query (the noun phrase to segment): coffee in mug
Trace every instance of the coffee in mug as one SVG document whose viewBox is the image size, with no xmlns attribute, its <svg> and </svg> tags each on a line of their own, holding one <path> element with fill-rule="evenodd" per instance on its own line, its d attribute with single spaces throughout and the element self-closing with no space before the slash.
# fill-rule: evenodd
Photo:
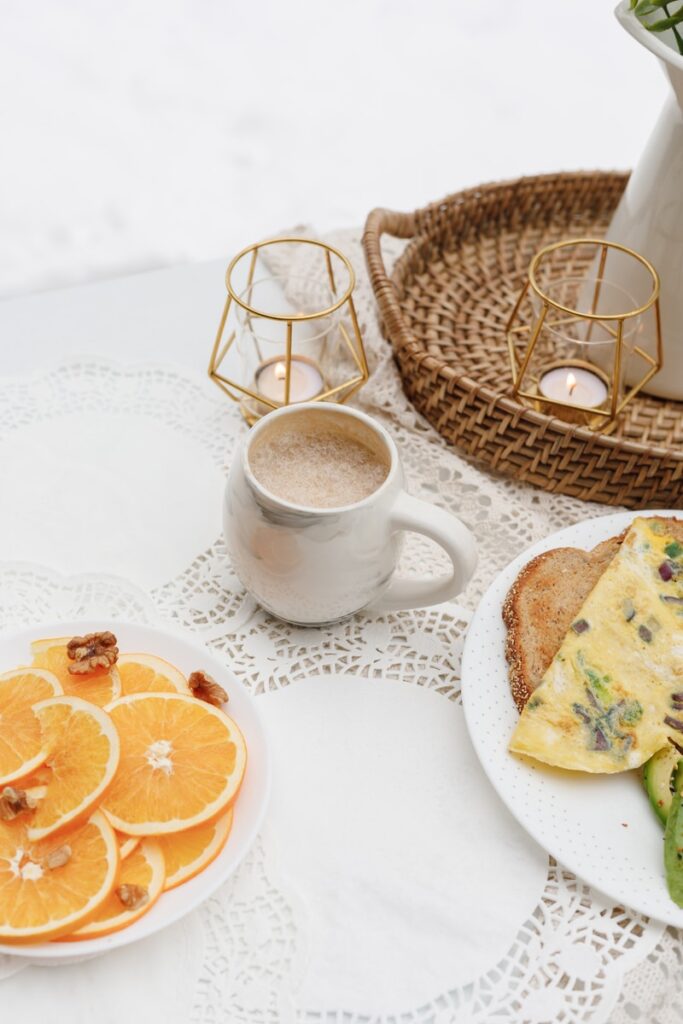
<svg viewBox="0 0 683 1024">
<path fill-rule="evenodd" d="M 355 421 L 335 420 L 317 410 L 311 410 L 296 417 L 277 420 L 261 433 L 249 450 L 249 465 L 255 478 L 268 492 L 294 505 L 312 508 L 336 508 L 356 503 L 374 493 L 387 478 L 390 468 L 390 459 L 385 447 L 370 433 L 362 433 Z"/>
<path fill-rule="evenodd" d="M 363 412 L 331 403 L 315 402 L 286 406 L 266 415 L 251 429 L 233 461 L 225 493 L 224 526 L 227 547 L 235 571 L 243 585 L 267 611 L 287 621 L 306 626 L 332 623 L 370 606 L 376 612 L 428 606 L 453 598 L 465 587 L 476 565 L 476 546 L 470 531 L 454 516 L 429 503 L 413 498 L 403 488 L 403 473 L 396 445 L 387 431 Z M 424 534 L 446 549 L 453 571 L 443 576 L 419 579 L 396 579 L 395 571 L 405 530 Z"/>
</svg>

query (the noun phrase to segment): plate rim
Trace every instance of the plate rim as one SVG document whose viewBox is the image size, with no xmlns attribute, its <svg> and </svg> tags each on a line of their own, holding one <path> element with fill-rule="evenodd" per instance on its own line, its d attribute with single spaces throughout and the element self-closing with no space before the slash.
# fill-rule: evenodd
<svg viewBox="0 0 683 1024">
<path fill-rule="evenodd" d="M 527 547 L 498 572 L 480 599 L 467 631 L 463 650 L 461 672 L 461 694 L 464 714 L 468 732 L 481 767 L 499 797 L 519 824 L 545 852 L 592 888 L 601 893 L 617 905 L 622 906 L 661 923 L 678 928 L 683 927 L 683 909 L 672 902 L 670 915 L 647 908 L 636 898 L 623 899 L 623 894 L 605 884 L 597 883 L 587 878 L 583 868 L 572 863 L 572 858 L 560 855 L 548 843 L 540 828 L 535 828 L 533 820 L 527 820 L 508 799 L 507 795 L 486 755 L 486 746 L 472 722 L 473 711 L 468 698 L 476 674 L 470 666 L 475 656 L 474 626 L 491 614 L 493 601 L 497 603 L 494 593 L 505 579 L 509 578 L 508 587 L 528 561 L 543 552 L 559 546 L 577 546 L 576 539 L 569 545 L 563 544 L 585 525 L 599 519 L 604 526 L 604 539 L 619 531 L 639 517 L 666 516 L 683 518 L 683 509 L 645 509 L 623 511 L 587 517 L 550 534 Z M 507 675 L 505 685 L 507 699 L 514 705 Z M 502 600 L 498 605 L 498 613 L 502 614 Z"/>
<path fill-rule="evenodd" d="M 153 928 L 135 929 L 137 924 L 144 925 L 146 915 L 131 926 L 102 937 L 76 942 L 0 943 L 0 955 L 6 955 L 37 963 L 72 963 L 105 953 L 157 935 L 200 907 L 222 885 L 233 875 L 251 850 L 262 826 L 270 801 L 272 789 L 272 755 L 267 730 L 256 699 L 230 667 L 221 663 L 220 657 L 203 643 L 201 638 L 171 623 L 140 623 L 114 616 L 103 616 L 60 620 L 44 620 L 20 629 L 8 630 L 0 634 L 0 651 L 5 643 L 28 642 L 41 636 L 55 636 L 76 635 L 104 630 L 130 629 L 147 631 L 161 643 L 168 637 L 217 665 L 230 690 L 239 690 L 249 706 L 262 750 L 259 772 L 260 782 L 257 808 L 244 836 L 240 856 L 217 880 L 211 891 L 180 904 L 167 919 Z"/>
</svg>

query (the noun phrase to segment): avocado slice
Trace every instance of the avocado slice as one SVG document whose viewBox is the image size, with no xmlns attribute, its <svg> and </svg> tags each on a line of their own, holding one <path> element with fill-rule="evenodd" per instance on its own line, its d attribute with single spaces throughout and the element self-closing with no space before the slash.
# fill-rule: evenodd
<svg viewBox="0 0 683 1024">
<path fill-rule="evenodd" d="M 672 802 L 674 776 L 681 754 L 671 744 L 657 753 L 645 763 L 643 770 L 643 781 L 652 807 L 662 824 L 666 824 Z"/>
<path fill-rule="evenodd" d="M 674 781 L 675 789 L 665 831 L 664 848 L 664 861 L 667 885 L 670 897 L 679 907 L 683 906 L 683 797 L 681 793 L 683 786 L 683 758 L 678 763 Z"/>
</svg>

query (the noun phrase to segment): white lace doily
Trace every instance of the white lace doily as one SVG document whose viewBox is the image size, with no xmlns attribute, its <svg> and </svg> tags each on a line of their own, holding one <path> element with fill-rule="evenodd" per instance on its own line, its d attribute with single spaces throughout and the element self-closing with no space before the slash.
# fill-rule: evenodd
<svg viewBox="0 0 683 1024">
<path fill-rule="evenodd" d="M 388 346 L 380 335 L 357 232 L 330 239 L 351 257 L 358 275 L 356 302 L 373 375 L 357 404 L 384 421 L 397 439 L 412 492 L 458 514 L 476 535 L 481 553 L 477 575 L 459 602 L 418 611 L 359 617 L 318 631 L 296 628 L 271 620 L 243 591 L 227 563 L 219 526 L 182 569 L 163 576 L 161 560 L 152 583 L 128 571 L 125 576 L 73 572 L 73 562 L 49 567 L 18 560 L 11 538 L 0 539 L 0 630 L 9 631 L 30 621 L 103 615 L 149 622 L 172 621 L 219 651 L 255 695 L 280 689 L 315 674 L 351 675 L 431 688 L 445 700 L 459 701 L 459 663 L 465 631 L 478 598 L 496 573 L 523 547 L 559 528 L 606 509 L 553 495 L 481 471 L 443 443 L 405 400 Z M 401 1024 L 591 1022 L 674 1024 L 683 1018 L 683 957 L 678 934 L 614 906 L 551 862 L 542 898 L 501 961 L 465 985 L 434 993 L 426 1005 L 402 1007 Z M 294 892 L 281 883 L 274 853 L 277 839 L 265 833 L 233 879 L 191 918 L 197 966 L 188 1000 L 177 1012 L 179 1021 L 264 1024 L 297 1020 L 306 1024 L 394 1024 L 398 1016 L 350 1014 L 343 1005 L 314 1013 L 298 1003 L 297 992 L 306 968 L 306 893 Z M 244 427 L 236 408 L 203 379 L 168 366 L 127 366 L 90 359 L 61 364 L 33 377 L 0 381 L 0 447 L 25 443 L 21 433 L 62 416 L 115 415 L 121 418 L 123 445 L 126 431 L 145 420 L 190 444 L 222 474 Z M 443 555 L 423 538 L 410 537 L 400 571 L 418 575 L 441 566 Z M 1 958 L 0 975 L 11 988 L 13 974 L 23 966 L 19 957 Z"/>
</svg>

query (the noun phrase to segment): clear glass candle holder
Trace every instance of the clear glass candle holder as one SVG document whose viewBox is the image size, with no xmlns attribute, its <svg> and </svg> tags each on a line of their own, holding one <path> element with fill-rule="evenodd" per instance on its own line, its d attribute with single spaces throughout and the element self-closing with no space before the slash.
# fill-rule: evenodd
<svg viewBox="0 0 683 1024">
<path fill-rule="evenodd" d="M 660 282 L 652 265 L 638 254 L 612 242 L 590 239 L 563 241 L 542 249 L 532 260 L 527 278 L 506 328 L 513 382 L 513 395 L 525 404 L 570 423 L 603 432 L 612 430 L 623 407 L 661 367 L 662 349 L 658 299 Z M 628 280 L 628 290 L 612 279 L 616 261 L 626 261 L 627 274 L 619 272 L 618 281 Z"/>
<path fill-rule="evenodd" d="M 239 402 L 245 418 L 251 423 L 275 408 L 306 401 L 346 401 L 368 379 L 368 368 L 352 296 L 355 278 L 351 264 L 341 252 L 317 240 L 285 238 L 266 241 L 246 248 L 231 261 L 226 274 L 227 297 L 212 352 L 208 373 L 223 391 Z"/>
</svg>

